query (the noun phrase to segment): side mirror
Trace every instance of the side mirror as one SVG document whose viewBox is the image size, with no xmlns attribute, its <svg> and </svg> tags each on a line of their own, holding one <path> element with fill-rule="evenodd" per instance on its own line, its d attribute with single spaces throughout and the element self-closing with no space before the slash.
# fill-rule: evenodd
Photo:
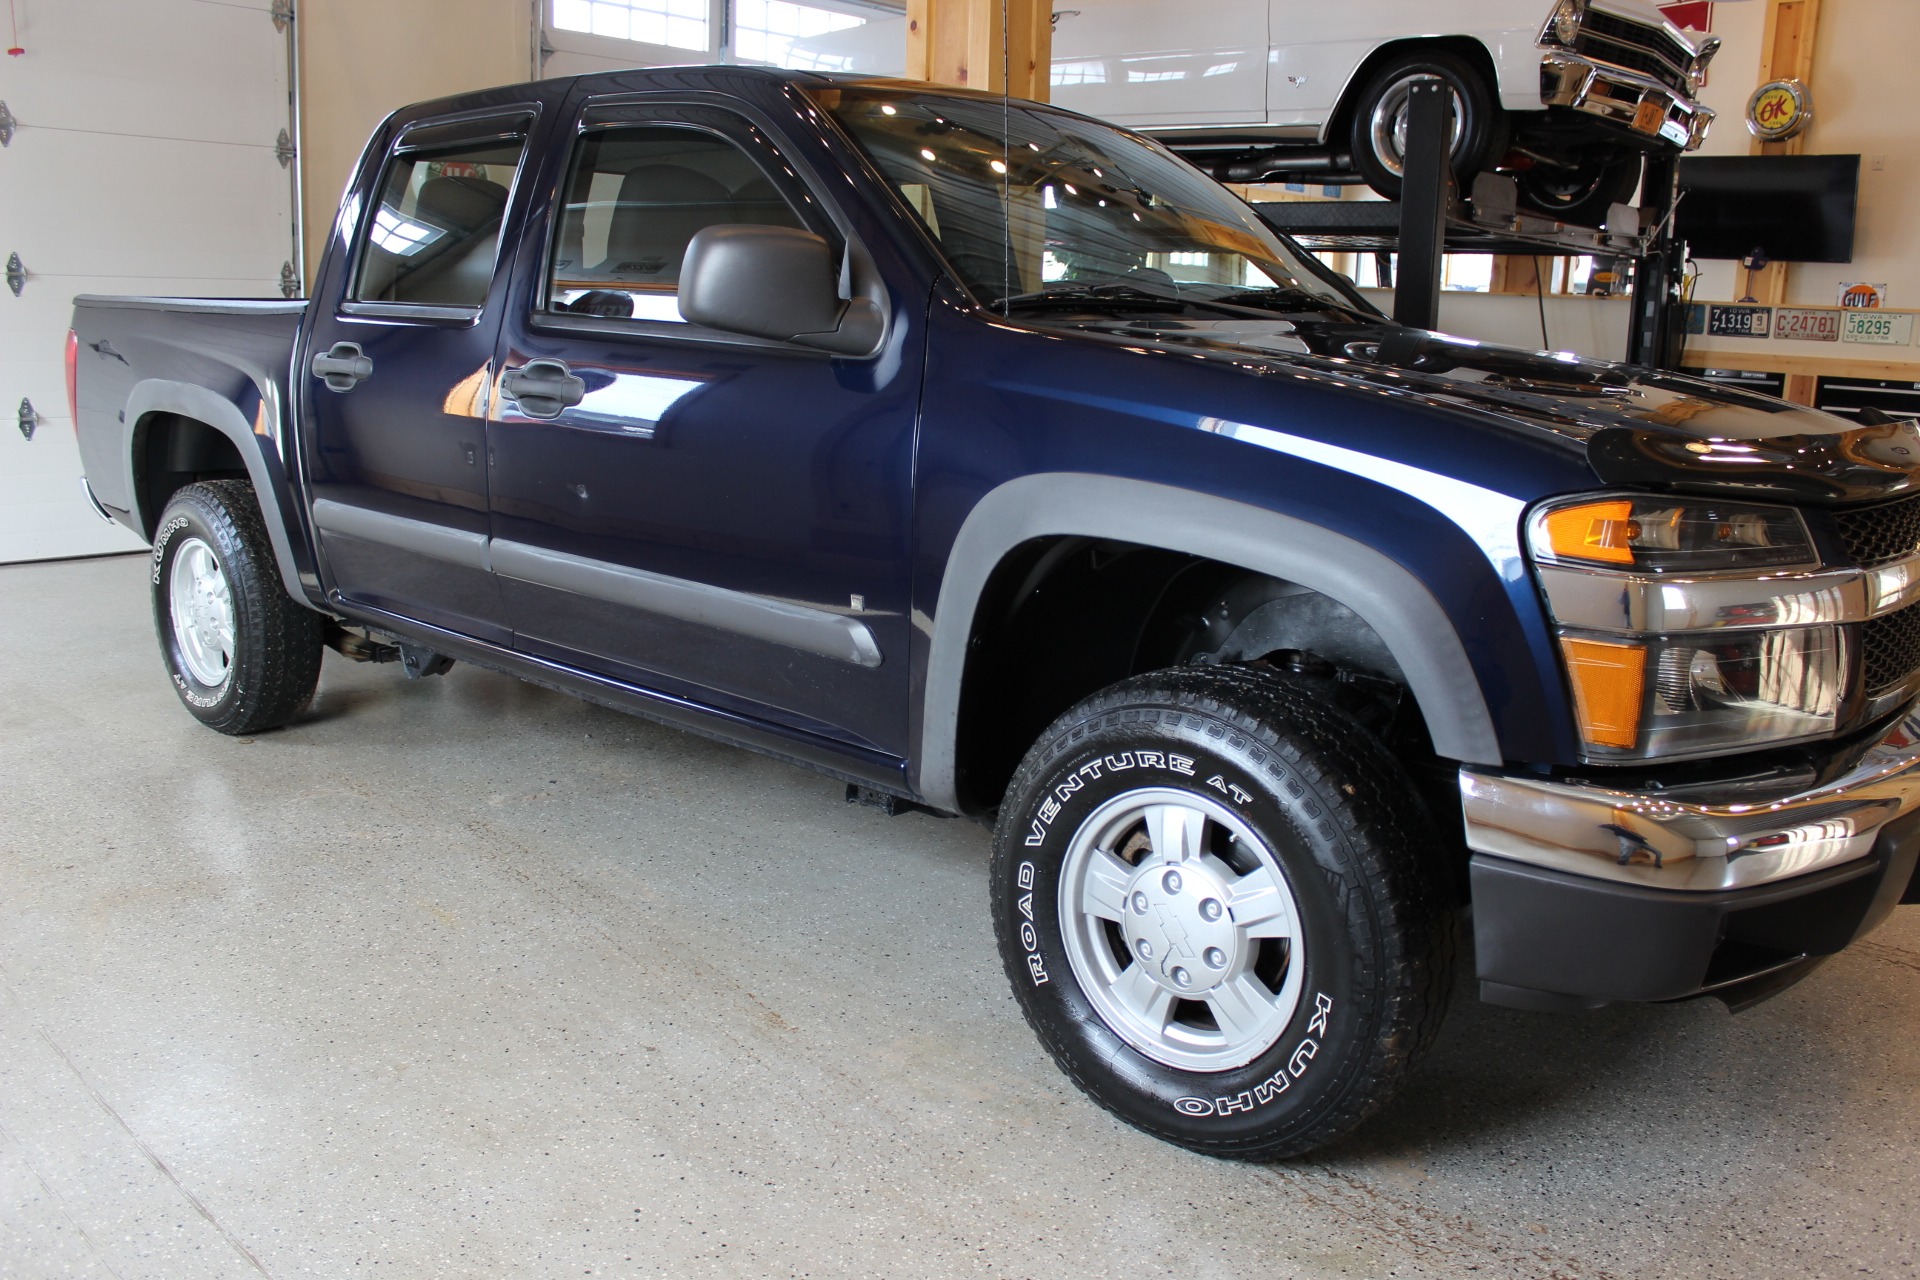
<svg viewBox="0 0 1920 1280">
<path fill-rule="evenodd" d="M 866 298 L 842 299 L 831 245 L 820 235 L 797 229 L 758 225 L 726 224 L 702 228 L 689 242 L 679 279 L 679 309 L 686 320 L 716 329 L 802 345 L 851 356 L 869 355 L 878 347 L 886 324 L 881 308 Z"/>
</svg>

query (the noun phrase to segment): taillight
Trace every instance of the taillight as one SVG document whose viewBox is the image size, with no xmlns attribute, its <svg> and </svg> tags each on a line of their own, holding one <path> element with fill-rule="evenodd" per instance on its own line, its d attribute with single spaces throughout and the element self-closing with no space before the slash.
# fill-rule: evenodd
<svg viewBox="0 0 1920 1280">
<path fill-rule="evenodd" d="M 78 344 L 77 333 L 70 329 L 65 343 L 65 381 L 71 421 L 77 440 L 78 436 L 77 393 L 77 358 Z"/>
</svg>

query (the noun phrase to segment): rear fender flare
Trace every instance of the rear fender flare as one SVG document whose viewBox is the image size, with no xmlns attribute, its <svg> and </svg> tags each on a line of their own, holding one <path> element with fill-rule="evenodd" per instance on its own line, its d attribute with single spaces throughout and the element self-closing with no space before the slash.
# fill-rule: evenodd
<svg viewBox="0 0 1920 1280">
<path fill-rule="evenodd" d="M 915 789 L 930 803 L 949 812 L 960 810 L 956 771 L 962 685 L 977 606 L 998 564 L 1017 546 L 1043 537 L 1076 536 L 1140 544 L 1201 557 L 1298 583 L 1340 602 L 1367 622 L 1387 644 L 1424 716 L 1438 755 L 1465 762 L 1496 765 L 1502 759 L 1494 724 L 1472 664 L 1445 609 L 1418 577 L 1370 546 L 1307 522 L 1251 505 L 1150 482 L 1076 473 L 1047 473 L 1018 478 L 990 491 L 969 513 L 955 541 L 938 596 L 927 663 Z"/>
<path fill-rule="evenodd" d="M 235 403 L 202 386 L 165 379 L 146 379 L 133 386 L 125 411 L 128 426 L 123 451 L 127 473 L 127 484 L 140 534 L 150 538 L 160 512 L 144 510 L 144 489 L 135 473 L 137 463 L 133 446 L 137 425 L 153 414 L 171 414 L 201 422 L 231 440 L 243 461 L 259 505 L 284 587 L 295 600 L 306 602 L 311 598 L 301 580 L 281 502 L 280 483 L 270 470 L 261 441 Z M 274 408 L 268 404 L 265 409 L 270 415 Z"/>
</svg>

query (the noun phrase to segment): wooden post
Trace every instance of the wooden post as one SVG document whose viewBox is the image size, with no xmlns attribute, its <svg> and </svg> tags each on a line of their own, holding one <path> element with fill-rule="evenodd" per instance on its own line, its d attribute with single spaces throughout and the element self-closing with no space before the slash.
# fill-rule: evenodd
<svg viewBox="0 0 1920 1280">
<path fill-rule="evenodd" d="M 1049 96 L 1052 24 L 1050 0 L 908 0 L 906 74 L 908 78 L 1043 101 Z"/>
<path fill-rule="evenodd" d="M 1769 0 L 1758 83 L 1763 84 L 1779 79 L 1798 79 L 1810 85 L 1822 0 Z M 1781 306 L 1787 302 L 1790 263 L 1774 263 L 1753 277 L 1751 295 L 1764 305 Z M 1754 155 L 1801 155 L 1808 134 L 1782 142 L 1753 141 L 1749 152 Z"/>
<path fill-rule="evenodd" d="M 1550 279 L 1542 274 L 1542 259 L 1532 256 L 1500 255 L 1495 257 L 1493 273 L 1489 291 L 1493 294 L 1530 296 L 1551 293 Z"/>
</svg>

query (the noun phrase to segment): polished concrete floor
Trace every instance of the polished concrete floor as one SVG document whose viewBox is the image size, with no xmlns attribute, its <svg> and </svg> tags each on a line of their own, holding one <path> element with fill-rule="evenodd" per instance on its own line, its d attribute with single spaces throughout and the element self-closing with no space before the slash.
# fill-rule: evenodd
<svg viewBox="0 0 1920 1280">
<path fill-rule="evenodd" d="M 313 714 L 291 730 L 233 741 L 199 728 L 176 703 L 155 654 L 139 557 L 0 569 L 0 1277 L 580 1276 L 1793 1277 L 1915 1275 L 1920 1221 L 1920 908 L 1783 997 L 1737 1018 L 1709 1002 L 1560 1018 L 1458 1004 L 1435 1056 L 1389 1112 L 1343 1146 L 1286 1166 L 1249 1167 L 1192 1156 L 1125 1129 L 1081 1098 L 1047 1062 L 1006 994 L 987 920 L 984 831 L 965 824 L 847 807 L 836 782 L 465 667 L 419 684 L 329 655 Z"/>
</svg>

